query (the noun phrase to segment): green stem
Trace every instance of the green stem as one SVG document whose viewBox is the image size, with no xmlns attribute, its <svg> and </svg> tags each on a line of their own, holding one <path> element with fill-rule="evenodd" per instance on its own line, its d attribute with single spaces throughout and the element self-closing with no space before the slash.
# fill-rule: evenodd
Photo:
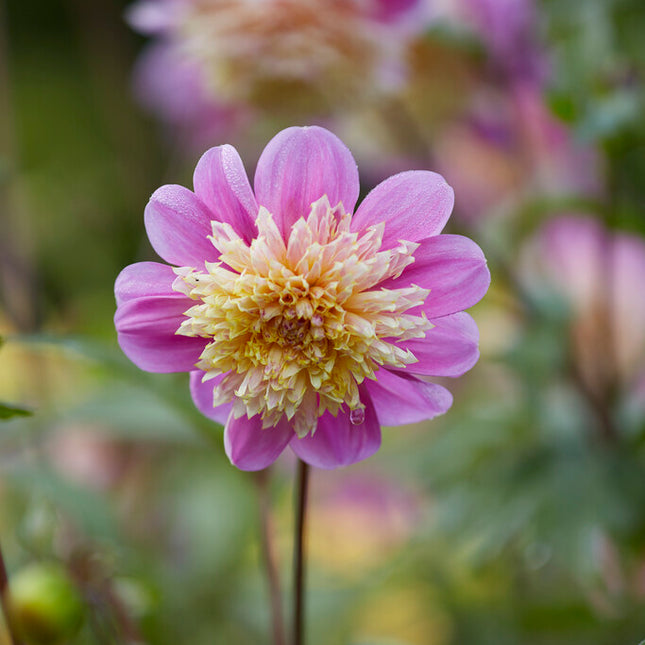
<svg viewBox="0 0 645 645">
<path fill-rule="evenodd" d="M 268 470 L 258 471 L 256 479 L 258 490 L 258 505 L 262 556 L 267 580 L 274 645 L 286 645 L 284 626 L 279 571 L 277 564 L 274 545 L 272 538 L 272 527 L 270 507 Z"/>
<path fill-rule="evenodd" d="M 293 626 L 293 645 L 304 645 L 305 606 L 305 553 L 304 542 L 309 476 L 309 465 L 299 460 L 296 485 L 296 508 L 294 550 L 294 603 Z"/>
</svg>

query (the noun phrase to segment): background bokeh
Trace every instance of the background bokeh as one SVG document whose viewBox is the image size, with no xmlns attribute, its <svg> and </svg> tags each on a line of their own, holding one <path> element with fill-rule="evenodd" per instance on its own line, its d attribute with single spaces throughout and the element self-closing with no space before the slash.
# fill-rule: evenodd
<svg viewBox="0 0 645 645">
<path fill-rule="evenodd" d="M 314 20 L 268 10 L 260 21 L 247 2 L 179 0 L 130 4 L 116 0 L 8 0 L 0 5 L 0 362 L 0 539 L 11 577 L 31 565 L 55 562 L 69 576 L 85 605 L 83 625 L 69 643 L 232 644 L 270 643 L 269 619 L 258 537 L 258 497 L 268 496 L 273 507 L 272 528 L 288 605 L 294 463 L 284 456 L 267 479 L 235 470 L 223 454 L 221 429 L 194 410 L 185 376 L 141 373 L 119 352 L 113 327 L 113 281 L 125 264 L 155 258 L 145 236 L 142 214 L 150 193 L 162 183 L 189 184 L 199 153 L 225 141 L 239 147 L 249 173 L 267 140 L 285 125 L 318 123 L 340 134 L 357 157 L 365 194 L 379 180 L 402 169 L 427 168 L 441 172 L 456 189 L 456 207 L 449 229 L 473 237 L 485 251 L 492 274 L 491 290 L 471 312 L 481 328 L 481 360 L 467 376 L 446 383 L 456 398 L 450 413 L 429 423 L 387 430 L 377 456 L 341 471 L 312 474 L 308 624 L 310 645 L 636 645 L 645 639 L 645 65 L 645 7 L 642 0 L 447 0 L 428 2 L 370 0 L 354 11 L 352 2 L 327 2 Z M 182 18 L 181 7 L 197 7 L 195 15 Z"/>
</svg>

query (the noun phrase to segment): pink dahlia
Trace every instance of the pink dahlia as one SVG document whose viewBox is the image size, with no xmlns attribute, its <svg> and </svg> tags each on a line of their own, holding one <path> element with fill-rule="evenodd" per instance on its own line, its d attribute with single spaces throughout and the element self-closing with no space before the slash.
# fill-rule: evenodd
<svg viewBox="0 0 645 645">
<path fill-rule="evenodd" d="M 518 211 L 518 204 L 534 197 L 586 197 L 599 196 L 602 192 L 600 156 L 595 148 L 575 139 L 572 132 L 549 111 L 542 92 L 537 84 L 517 84 L 505 95 L 494 96 L 476 95 L 476 103 L 468 118 L 444 128 L 435 145 L 439 169 L 455 188 L 460 197 L 458 216 L 473 223 L 484 220 L 496 213 L 509 215 Z"/>
<path fill-rule="evenodd" d="M 569 214 L 552 218 L 538 232 L 524 253 L 525 282 L 531 289 L 540 289 L 545 283 L 556 293 L 561 296 L 569 311 L 569 326 L 573 365 L 588 388 L 597 395 L 621 389 L 638 389 L 638 383 L 645 378 L 645 293 L 642 284 L 645 273 L 645 241 L 640 237 L 626 233 L 609 231 L 598 220 L 589 216 Z"/>
<path fill-rule="evenodd" d="M 463 310 L 481 299 L 491 279 L 481 249 L 469 239 L 455 235 L 440 235 L 453 207 L 453 192 L 440 175 L 427 171 L 403 172 L 378 185 L 355 211 L 359 190 L 358 170 L 350 152 L 335 135 L 319 127 L 284 129 L 267 145 L 258 162 L 253 191 L 236 150 L 228 145 L 211 148 L 198 162 L 194 175 L 194 192 L 177 185 L 163 186 L 153 194 L 145 210 L 145 224 L 152 246 L 169 265 L 146 261 L 126 267 L 116 280 L 116 326 L 122 351 L 140 368 L 156 372 L 190 371 L 191 392 L 196 405 L 206 416 L 225 424 L 224 445 L 231 462 L 245 471 L 266 468 L 289 446 L 305 463 L 329 469 L 357 462 L 375 453 L 381 442 L 380 426 L 419 422 L 445 412 L 453 402 L 449 391 L 424 379 L 428 376 L 459 376 L 472 367 L 478 359 L 478 335 L 475 323 Z"/>
</svg>

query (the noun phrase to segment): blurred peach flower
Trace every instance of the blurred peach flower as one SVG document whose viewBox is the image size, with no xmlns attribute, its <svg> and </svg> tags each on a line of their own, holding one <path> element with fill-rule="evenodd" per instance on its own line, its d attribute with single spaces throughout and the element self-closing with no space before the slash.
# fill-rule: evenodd
<svg viewBox="0 0 645 645">
<path fill-rule="evenodd" d="M 396 88 L 406 76 L 405 46 L 411 35 L 419 33 L 429 18 L 425 0 L 142 0 L 131 7 L 128 16 L 130 24 L 141 32 L 155 36 L 155 42 L 143 55 L 135 72 L 135 91 L 143 104 L 169 124 L 181 128 L 192 138 L 215 136 L 246 125 L 258 115 L 274 119 L 291 120 L 305 116 L 323 118 L 342 108 L 352 107 Z"/>
</svg>

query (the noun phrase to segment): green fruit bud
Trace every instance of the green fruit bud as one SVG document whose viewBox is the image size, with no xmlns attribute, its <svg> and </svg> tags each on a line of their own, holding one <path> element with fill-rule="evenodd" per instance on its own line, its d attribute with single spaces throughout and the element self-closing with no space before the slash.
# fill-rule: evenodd
<svg viewBox="0 0 645 645">
<path fill-rule="evenodd" d="M 68 642 L 77 632 L 82 621 L 84 608 L 79 592 L 65 569 L 56 563 L 30 565 L 13 575 L 9 582 L 9 621 L 13 632 L 27 645 L 61 645 Z"/>
</svg>

